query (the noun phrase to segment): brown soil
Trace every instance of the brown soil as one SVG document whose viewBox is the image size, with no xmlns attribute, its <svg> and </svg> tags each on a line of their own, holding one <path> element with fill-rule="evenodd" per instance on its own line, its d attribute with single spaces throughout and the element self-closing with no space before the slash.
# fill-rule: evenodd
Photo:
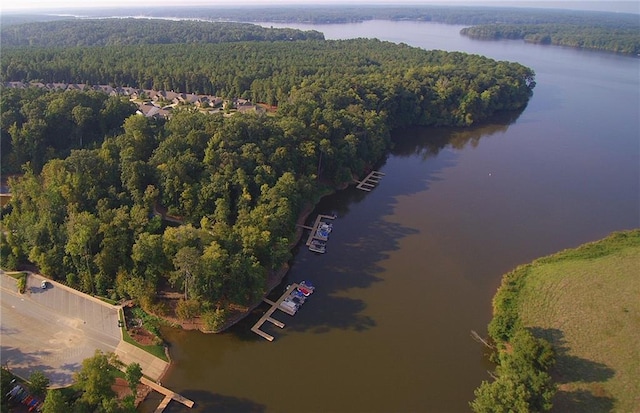
<svg viewBox="0 0 640 413">
<path fill-rule="evenodd" d="M 128 301 L 130 302 L 123 303 L 122 306 L 124 313 L 125 318 L 127 325 L 127 331 L 133 340 L 142 345 L 151 345 L 156 344 L 157 338 L 140 324 L 139 325 L 132 314 L 131 310 L 134 305 L 133 301 Z"/>
<path fill-rule="evenodd" d="M 116 393 L 116 397 L 120 400 L 127 396 L 131 394 L 131 391 L 126 380 L 122 378 L 116 378 L 115 383 L 111 386 L 112 390 Z M 142 384 L 138 384 L 137 389 L 137 393 L 135 403 L 136 407 L 143 401 L 152 390 L 151 388 L 147 386 Z"/>
<path fill-rule="evenodd" d="M 255 105 L 259 106 L 269 113 L 276 113 L 278 108 L 277 106 L 267 105 L 269 104 L 263 103 L 258 103 Z"/>
<path fill-rule="evenodd" d="M 132 328 L 128 330 L 129 335 L 138 343 L 142 345 L 151 345 L 155 344 L 156 339 L 154 335 L 145 329 L 141 327 L 135 327 L 137 328 Z"/>
</svg>

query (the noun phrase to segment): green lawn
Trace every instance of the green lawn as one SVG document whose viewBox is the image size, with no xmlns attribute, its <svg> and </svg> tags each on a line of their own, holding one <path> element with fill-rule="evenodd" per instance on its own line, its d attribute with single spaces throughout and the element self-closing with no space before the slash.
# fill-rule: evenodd
<svg viewBox="0 0 640 413">
<path fill-rule="evenodd" d="M 560 388 L 554 401 L 553 412 L 609 412 L 632 413 L 640 412 L 640 230 L 614 235 L 602 241 L 540 259 L 532 263 L 518 296 L 518 312 L 523 324 L 533 330 L 534 334 L 550 341 L 557 353 L 557 363 L 552 373 Z"/>
</svg>

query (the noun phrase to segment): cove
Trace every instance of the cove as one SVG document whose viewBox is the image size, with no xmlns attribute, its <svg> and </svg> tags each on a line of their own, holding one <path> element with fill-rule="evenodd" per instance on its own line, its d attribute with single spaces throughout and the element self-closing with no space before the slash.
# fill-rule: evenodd
<svg viewBox="0 0 640 413">
<path fill-rule="evenodd" d="M 224 334 L 212 335 L 169 329 L 164 330 L 174 364 L 162 383 L 197 402 L 194 410 L 172 405 L 168 411 L 229 412 L 247 411 L 266 412 L 465 412 L 479 382 L 487 380 L 490 367 L 481 346 L 469 336 L 472 329 L 483 335 L 491 315 L 491 299 L 503 273 L 532 259 L 603 237 L 612 231 L 640 227 L 639 62 L 637 58 L 513 41 L 476 41 L 459 36 L 459 27 L 429 23 L 377 21 L 345 25 L 287 25 L 322 31 L 327 38 L 374 37 L 419 47 L 476 53 L 500 60 L 517 61 L 536 70 L 537 87 L 529 104 L 521 113 L 509 113 L 472 128 L 410 129 L 394 131 L 395 148 L 377 168 L 386 174 L 376 189 L 369 193 L 350 188 L 323 199 L 314 213 L 338 214 L 325 255 L 316 255 L 299 246 L 283 285 L 309 278 L 317 289 L 294 318 L 279 313 L 275 317 L 287 324 L 283 330 L 265 323 L 264 329 L 276 338 L 271 344 L 248 330 L 266 308 L 266 304 Z"/>
</svg>

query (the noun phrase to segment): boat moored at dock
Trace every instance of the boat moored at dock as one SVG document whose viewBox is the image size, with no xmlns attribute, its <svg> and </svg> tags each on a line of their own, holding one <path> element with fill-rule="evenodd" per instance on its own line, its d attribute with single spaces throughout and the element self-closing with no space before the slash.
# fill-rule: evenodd
<svg viewBox="0 0 640 413">
<path fill-rule="evenodd" d="M 315 237 L 314 238 L 324 241 L 328 240 L 329 235 L 331 232 L 333 228 L 332 224 L 321 221 L 316 231 Z"/>
<path fill-rule="evenodd" d="M 313 239 L 308 247 L 310 251 L 324 254 L 326 251 L 326 242 L 317 239 Z"/>
<path fill-rule="evenodd" d="M 310 228 L 311 232 L 307 240 L 306 244 L 310 251 L 324 254 L 326 251 L 326 241 L 328 240 L 329 236 L 333 229 L 333 224 L 322 219 L 331 220 L 336 219 L 336 215 L 318 215 L 312 228 Z"/>
<path fill-rule="evenodd" d="M 299 283 L 295 283 L 287 286 L 284 292 L 279 299 L 274 302 L 266 298 L 262 300 L 271 306 L 255 325 L 250 329 L 254 332 L 269 341 L 273 341 L 274 337 L 261 330 L 260 327 L 267 321 L 268 321 L 280 328 L 284 328 L 284 323 L 274 319 L 270 316 L 278 309 L 292 316 L 296 314 L 301 305 L 305 302 L 307 298 L 316 288 L 308 281 L 302 281 Z"/>
</svg>

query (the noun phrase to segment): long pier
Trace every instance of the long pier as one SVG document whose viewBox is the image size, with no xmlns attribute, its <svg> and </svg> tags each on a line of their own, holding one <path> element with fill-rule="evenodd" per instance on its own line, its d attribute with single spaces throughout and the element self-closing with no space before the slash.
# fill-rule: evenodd
<svg viewBox="0 0 640 413">
<path fill-rule="evenodd" d="M 310 246 L 313 240 L 317 239 L 325 241 L 326 240 L 318 237 L 317 236 L 317 231 L 322 221 L 322 219 L 328 219 L 333 220 L 337 217 L 334 215 L 318 215 L 313 226 L 313 227 L 310 228 L 310 234 L 306 242 L 306 246 Z"/>
<path fill-rule="evenodd" d="M 382 172 L 376 171 L 372 171 L 361 181 L 355 181 L 359 184 L 355 188 L 365 191 L 370 191 L 378 184 L 381 179 L 385 174 Z"/>
<path fill-rule="evenodd" d="M 194 403 L 193 401 L 184 397 L 179 394 L 172 391 L 151 380 L 150 380 L 143 376 L 141 379 L 141 383 L 150 387 L 155 391 L 156 391 L 166 396 L 161 402 L 156 409 L 154 413 L 162 413 L 172 399 L 184 405 L 189 408 L 193 407 Z"/>
<path fill-rule="evenodd" d="M 265 298 L 262 300 L 271 306 L 261 318 L 254 325 L 250 330 L 269 341 L 273 341 L 274 337 L 259 329 L 264 323 L 268 321 L 280 328 L 284 328 L 285 324 L 271 317 L 274 312 L 279 309 L 284 312 L 288 313 L 290 315 L 294 315 L 295 313 L 288 311 L 279 305 L 300 285 L 296 283 L 292 283 L 277 301 L 274 302 Z"/>
</svg>

